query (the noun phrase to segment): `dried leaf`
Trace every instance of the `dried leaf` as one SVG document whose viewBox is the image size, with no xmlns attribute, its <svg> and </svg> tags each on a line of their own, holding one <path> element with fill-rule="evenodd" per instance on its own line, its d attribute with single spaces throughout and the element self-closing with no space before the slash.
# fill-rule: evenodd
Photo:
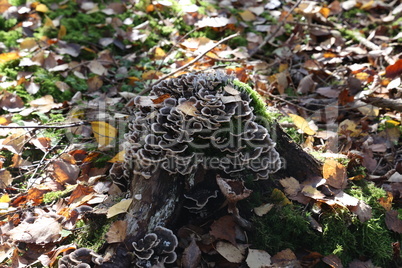
<svg viewBox="0 0 402 268">
<path fill-rule="evenodd" d="M 394 210 L 389 210 L 391 211 L 387 211 L 386 214 L 385 221 L 387 226 L 389 230 L 391 230 L 400 234 L 402 233 L 402 219 L 401 221 L 398 217 L 398 211 Z"/>
<path fill-rule="evenodd" d="M 93 188 L 90 186 L 86 186 L 79 184 L 78 184 L 76 188 L 72 192 L 68 201 L 68 204 L 77 203 L 79 203 L 76 201 L 78 201 L 84 197 L 94 192 Z"/>
<path fill-rule="evenodd" d="M 198 111 L 196 107 L 195 108 L 195 103 L 192 101 L 184 101 L 184 102 L 180 104 L 175 108 L 178 110 L 182 112 L 187 115 L 193 116 L 197 116 L 196 112 Z"/>
<path fill-rule="evenodd" d="M 342 262 L 339 257 L 333 254 L 326 256 L 322 259 L 323 262 L 327 264 L 332 268 L 343 268 Z"/>
<path fill-rule="evenodd" d="M 4 169 L 0 170 L 0 189 L 4 189 L 12 183 L 13 179 L 10 172 L 7 170 Z"/>
<path fill-rule="evenodd" d="M 266 267 L 271 265 L 271 256 L 266 251 L 262 250 L 253 249 L 249 249 L 249 252 L 247 257 L 246 262 L 249 268 L 257 268 Z"/>
<path fill-rule="evenodd" d="M 112 163 L 119 162 L 124 162 L 125 152 L 125 150 L 121 151 L 117 154 L 110 160 L 108 162 Z"/>
<path fill-rule="evenodd" d="M 310 127 L 307 121 L 302 117 L 295 114 L 289 114 L 289 117 L 291 117 L 293 121 L 297 128 L 298 128 L 308 135 L 314 135 L 315 133 L 316 132 L 312 129 Z"/>
<path fill-rule="evenodd" d="M 160 60 L 165 58 L 166 57 L 166 53 L 162 48 L 158 47 L 157 47 L 154 52 L 154 56 L 156 60 Z"/>
<path fill-rule="evenodd" d="M 314 91 L 315 88 L 317 84 L 312 78 L 314 74 L 310 74 L 301 79 L 297 89 L 297 93 L 302 94 L 306 94 L 310 92 Z"/>
<path fill-rule="evenodd" d="M 27 138 L 25 130 L 21 129 L 19 129 L 12 134 L 8 136 L 5 140 L 3 140 L 2 144 L 0 147 L 4 148 L 15 154 L 19 154 L 21 153 L 24 146 L 27 142 L 28 138 Z"/>
<path fill-rule="evenodd" d="M 107 218 L 110 218 L 122 213 L 126 213 L 131 204 L 133 200 L 134 199 L 126 199 L 124 200 L 123 200 L 109 208 L 107 214 Z"/>
<path fill-rule="evenodd" d="M 99 77 L 101 76 L 96 76 L 89 78 L 87 81 L 88 88 L 88 92 L 94 92 L 101 88 L 103 84 L 103 80 Z"/>
<path fill-rule="evenodd" d="M 266 203 L 268 204 L 264 204 L 258 207 L 255 207 L 254 210 L 255 214 L 261 217 L 262 216 L 268 213 L 274 206 L 274 204 Z"/>
<path fill-rule="evenodd" d="M 52 162 L 53 172 L 52 174 L 56 181 L 62 184 L 63 185 L 67 183 L 73 185 L 71 184 L 75 184 L 77 179 L 80 172 L 80 168 L 76 165 L 71 164 L 66 162 L 63 160 L 59 159 Z"/>
<path fill-rule="evenodd" d="M 88 67 L 92 73 L 102 76 L 107 74 L 107 70 L 99 61 L 95 60 L 94 60 L 89 63 Z"/>
<path fill-rule="evenodd" d="M 116 243 L 123 242 L 126 237 L 127 222 L 125 221 L 115 221 L 111 226 L 109 230 L 106 234 L 106 241 L 109 243 Z"/>
<path fill-rule="evenodd" d="M 227 215 L 220 218 L 213 223 L 210 228 L 211 228 L 210 235 L 214 236 L 217 239 L 225 240 L 228 241 L 234 245 L 237 245 L 236 240 L 236 235 L 235 230 L 236 224 L 233 217 L 229 215 Z"/>
<path fill-rule="evenodd" d="M 34 223 L 29 223 L 25 221 L 20 224 L 16 227 L 7 233 L 14 241 L 39 244 L 52 243 L 58 241 L 61 237 L 60 233 L 62 229 L 62 227 L 56 219 L 49 217 L 42 216 L 36 219 Z"/>
<path fill-rule="evenodd" d="M 387 190 L 387 197 L 381 197 L 379 200 L 379 204 L 383 207 L 388 211 L 391 210 L 392 206 L 393 199 L 393 195 L 392 192 L 388 192 Z"/>
<path fill-rule="evenodd" d="M 92 121 L 91 124 L 94 135 L 100 147 L 104 147 L 110 144 L 117 134 L 117 129 L 105 122 L 101 121 Z"/>
<path fill-rule="evenodd" d="M 367 204 L 361 200 L 359 200 L 357 206 L 355 206 L 349 207 L 350 211 L 357 215 L 360 221 L 363 222 L 364 222 L 372 218 L 372 208 Z"/>
<path fill-rule="evenodd" d="M 200 249 L 196 243 L 194 238 L 192 238 L 190 244 L 185 249 L 182 255 L 182 260 L 181 258 L 183 268 L 195 268 L 199 267 L 199 264 L 201 260 L 201 253 L 202 253 Z"/>
<path fill-rule="evenodd" d="M 335 160 L 330 158 L 331 159 L 326 159 L 323 166 L 323 178 L 327 180 L 327 184 L 338 189 L 344 189 L 347 185 L 347 174 L 346 167 L 344 166 L 340 163 Z"/>
<path fill-rule="evenodd" d="M 303 187 L 302 192 L 304 195 L 310 197 L 314 199 L 321 199 L 325 198 L 325 195 L 317 189 L 310 185 L 306 185 L 308 186 Z"/>
<path fill-rule="evenodd" d="M 249 10 L 245 10 L 245 11 L 239 13 L 241 17 L 244 21 L 248 22 L 256 20 L 256 16 L 250 11 Z M 216 27 L 215 25 L 214 27 Z"/>
<path fill-rule="evenodd" d="M 65 26 L 63 25 L 61 25 L 58 33 L 58 39 L 63 39 L 63 37 L 67 34 L 67 30 Z"/>
<path fill-rule="evenodd" d="M 24 103 L 22 99 L 18 95 L 5 91 L 2 96 L 0 102 L 0 107 L 5 110 L 10 112 L 14 112 L 19 111 L 23 108 L 24 108 Z"/>
<path fill-rule="evenodd" d="M 244 259 L 245 250 L 244 249 L 240 249 L 230 243 L 225 242 L 221 241 L 218 241 L 216 245 L 216 251 L 221 255 L 227 260 L 232 263 L 241 263 Z"/>
<path fill-rule="evenodd" d="M 151 101 L 155 104 L 159 104 L 161 103 L 166 99 L 170 98 L 170 94 L 166 93 L 167 94 L 164 94 L 155 99 L 151 99 Z"/>
<path fill-rule="evenodd" d="M 277 203 L 278 204 L 283 206 L 285 205 L 292 204 L 291 202 L 285 195 L 282 191 L 276 188 L 272 191 L 271 195 L 271 199 Z"/>
<path fill-rule="evenodd" d="M 294 178 L 292 177 L 289 177 L 282 179 L 279 181 L 284 188 L 284 192 L 289 196 L 293 196 L 297 195 L 298 191 L 299 193 L 301 189 L 300 183 Z"/>
</svg>

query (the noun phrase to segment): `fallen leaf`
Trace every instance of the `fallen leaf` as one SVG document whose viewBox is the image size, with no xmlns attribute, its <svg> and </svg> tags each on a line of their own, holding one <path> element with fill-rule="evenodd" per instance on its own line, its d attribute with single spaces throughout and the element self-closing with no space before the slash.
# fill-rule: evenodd
<svg viewBox="0 0 402 268">
<path fill-rule="evenodd" d="M 1 97 L 0 103 L 0 107 L 5 110 L 10 112 L 14 112 L 19 111 L 23 108 L 24 108 L 24 104 L 23 100 L 19 96 L 14 93 L 12 93 L 5 91 Z"/>
<path fill-rule="evenodd" d="M 229 243 L 222 241 L 218 241 L 216 245 L 216 251 L 221 255 L 227 260 L 232 263 L 241 263 L 244 259 L 245 250 L 242 248 L 237 247 Z"/>
<path fill-rule="evenodd" d="M 76 165 L 71 164 L 64 161 L 64 160 L 59 159 L 53 161 L 51 166 L 53 167 L 53 171 L 52 175 L 55 179 L 55 180 L 63 185 L 67 183 L 68 184 L 72 184 L 70 185 L 76 184 L 76 181 L 80 172 L 80 168 Z"/>
<path fill-rule="evenodd" d="M 400 234 L 402 233 L 402 219 L 401 221 L 398 217 L 398 211 L 394 210 L 390 210 L 386 212 L 385 218 L 385 222 L 389 230 L 391 230 Z"/>
<path fill-rule="evenodd" d="M 125 150 L 121 151 L 117 154 L 110 160 L 108 162 L 112 163 L 119 162 L 124 162 L 125 152 Z"/>
<path fill-rule="evenodd" d="M 314 199 L 321 199 L 325 198 L 325 195 L 317 189 L 310 185 L 306 185 L 308 186 L 303 187 L 302 192 L 304 195 L 310 197 Z"/>
<path fill-rule="evenodd" d="M 272 191 L 271 195 L 271 199 L 276 202 L 275 203 L 283 206 L 285 205 L 292 204 L 291 202 L 285 195 L 282 191 L 276 188 Z"/>
<path fill-rule="evenodd" d="M 297 93 L 302 94 L 306 94 L 310 92 L 314 91 L 315 88 L 317 84 L 312 78 L 314 74 L 310 74 L 301 79 L 297 89 Z"/>
<path fill-rule="evenodd" d="M 241 17 L 244 21 L 248 22 L 256 20 L 256 16 L 250 11 L 249 10 L 245 10 L 245 11 L 239 13 Z"/>
<path fill-rule="evenodd" d="M 395 63 L 386 67 L 386 72 L 385 76 L 392 79 L 402 74 L 402 59 L 398 59 Z"/>
<path fill-rule="evenodd" d="M 314 135 L 316 132 L 312 129 L 310 127 L 307 121 L 302 117 L 295 114 L 289 114 L 289 117 L 291 117 L 293 121 L 297 128 L 298 128 L 304 132 L 305 134 L 310 135 Z"/>
<path fill-rule="evenodd" d="M 154 56 L 156 60 L 160 60 L 165 58 L 166 57 L 166 53 L 162 48 L 158 47 L 157 47 L 154 52 Z"/>
<path fill-rule="evenodd" d="M 100 147 L 104 147 L 110 144 L 117 134 L 117 129 L 105 122 L 101 121 L 92 121 L 91 124 L 94 135 Z"/>
<path fill-rule="evenodd" d="M 258 207 L 256 207 L 255 206 L 254 211 L 256 215 L 261 217 L 262 216 L 268 213 L 274 206 L 274 204 L 266 203 L 268 204 L 264 204 Z"/>
<path fill-rule="evenodd" d="M 249 268 L 261 268 L 266 267 L 271 265 L 271 256 L 266 251 L 262 250 L 253 249 L 249 249 L 249 252 L 247 257 L 246 262 Z"/>
<path fill-rule="evenodd" d="M 68 201 L 68 204 L 77 203 L 77 201 L 78 201 L 84 197 L 94 192 L 93 188 L 90 186 L 86 186 L 79 184 L 78 184 L 76 188 L 72 192 Z"/>
<path fill-rule="evenodd" d="M 198 111 L 196 107 L 195 106 L 195 102 L 190 100 L 183 102 L 176 107 L 176 109 L 182 112 L 187 115 L 193 116 L 197 116 L 196 112 Z"/>
<path fill-rule="evenodd" d="M 342 165 L 342 164 L 331 158 L 325 160 L 323 167 L 323 178 L 326 179 L 326 183 L 331 186 L 338 189 L 344 189 L 347 185 L 347 174 L 346 167 Z"/>
<path fill-rule="evenodd" d="M 131 204 L 133 200 L 134 199 L 126 199 L 124 200 L 123 200 L 109 208 L 107 214 L 107 218 L 110 218 L 122 213 L 126 213 Z"/>
<path fill-rule="evenodd" d="M 201 260 L 201 253 L 202 253 L 200 249 L 196 243 L 194 238 L 192 238 L 190 243 L 185 249 L 182 255 L 181 262 L 183 268 L 195 268 L 199 267 L 199 264 Z"/>
<path fill-rule="evenodd" d="M 229 215 L 226 215 L 213 222 L 211 225 L 211 230 L 209 233 L 217 239 L 225 240 L 228 241 L 234 245 L 237 245 L 236 240 L 236 235 L 235 230 L 236 224 L 233 217 Z"/>
<path fill-rule="evenodd" d="M 6 62 L 14 60 L 20 58 L 20 56 L 18 52 L 16 51 L 11 51 L 13 52 L 4 53 L 0 54 L 0 64 L 6 63 Z"/>
<path fill-rule="evenodd" d="M 301 188 L 300 184 L 295 178 L 291 177 L 286 177 L 288 178 L 281 179 L 279 180 L 280 184 L 284 187 L 284 192 L 289 196 L 296 196 L 299 191 L 300 193 Z"/>
<path fill-rule="evenodd" d="M 36 11 L 45 13 L 49 11 L 48 7 L 46 5 L 42 4 L 38 4 L 35 9 Z"/>
<path fill-rule="evenodd" d="M 96 60 L 92 60 L 89 64 L 88 67 L 92 73 L 102 76 L 102 75 L 106 75 L 108 71 L 107 70 L 100 62 Z"/>
<path fill-rule="evenodd" d="M 170 94 L 166 93 L 167 94 L 164 94 L 155 99 L 151 99 L 151 101 L 155 104 L 159 104 L 163 102 L 165 100 L 169 98 L 170 98 Z"/>
<path fill-rule="evenodd" d="M 348 207 L 350 211 L 357 215 L 360 221 L 363 222 L 364 222 L 372 218 L 372 208 L 367 204 L 361 200 L 359 200 L 357 205 L 355 206 Z"/>
<path fill-rule="evenodd" d="M 379 204 L 383 207 L 388 211 L 391 210 L 392 206 L 393 199 L 393 195 L 392 192 L 388 192 L 387 190 L 387 197 L 381 197 L 379 200 Z"/>
<path fill-rule="evenodd" d="M 15 154 L 21 154 L 22 150 L 24 146 L 27 142 L 28 138 L 27 138 L 25 130 L 21 129 L 17 130 L 12 134 L 8 136 L 5 140 L 4 139 L 1 146 L 0 144 L 0 147 L 4 148 L 11 152 Z"/>
<path fill-rule="evenodd" d="M 58 39 L 63 39 L 63 37 L 67 34 L 67 30 L 65 26 L 63 25 L 61 25 L 58 33 Z"/>
<path fill-rule="evenodd" d="M 28 190 L 27 199 L 27 200 L 32 201 L 33 205 L 39 205 L 42 203 L 43 199 L 43 195 L 51 190 L 44 190 L 36 188 L 32 188 Z"/>
<path fill-rule="evenodd" d="M 333 254 L 326 256 L 322 259 L 323 262 L 327 264 L 332 268 L 343 268 L 342 262 L 339 257 Z"/>
<path fill-rule="evenodd" d="M 125 221 L 115 221 L 111 226 L 109 230 L 106 234 L 106 241 L 109 243 L 118 243 L 123 242 L 126 237 L 127 222 Z"/>
<path fill-rule="evenodd" d="M 52 243 L 58 241 L 61 237 L 60 233 L 62 229 L 62 227 L 56 219 L 49 217 L 42 216 L 36 219 L 34 223 L 29 223 L 25 221 L 20 224 L 16 227 L 8 232 L 6 233 L 15 241 L 39 244 Z"/>
</svg>

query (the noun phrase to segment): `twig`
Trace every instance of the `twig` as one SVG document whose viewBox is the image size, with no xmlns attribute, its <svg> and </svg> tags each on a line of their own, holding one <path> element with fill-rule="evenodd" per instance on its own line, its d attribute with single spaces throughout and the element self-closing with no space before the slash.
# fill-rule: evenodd
<svg viewBox="0 0 402 268">
<path fill-rule="evenodd" d="M 7 129 L 7 128 L 11 129 L 24 128 L 43 129 L 58 129 L 74 127 L 78 126 L 87 125 L 90 123 L 85 121 L 84 121 L 80 121 L 82 122 L 78 122 L 64 125 L 45 125 L 27 126 L 10 126 L 0 125 L 0 129 Z"/>
<path fill-rule="evenodd" d="M 291 8 L 285 18 L 283 18 L 282 22 L 277 26 L 276 30 L 265 38 L 257 48 L 250 52 L 250 57 L 251 57 L 263 47 L 275 36 L 284 25 L 285 24 L 287 19 L 291 14 L 296 7 L 302 2 L 302 0 L 298 0 L 295 5 Z"/>
<path fill-rule="evenodd" d="M 388 108 L 395 111 L 402 112 L 402 102 L 401 100 L 397 100 L 387 99 L 375 97 L 370 97 L 361 100 L 374 106 L 375 106 L 383 108 Z"/>
<path fill-rule="evenodd" d="M 223 43 L 235 37 L 239 36 L 239 32 L 235 34 L 231 35 L 221 40 L 215 44 L 207 50 L 202 53 L 195 58 L 193 60 L 179 68 L 175 70 L 170 73 L 165 75 L 150 85 L 145 89 L 139 93 L 139 95 L 143 95 L 149 92 L 154 85 L 157 84 L 163 80 L 183 70 L 192 65 L 198 61 L 206 54 L 213 49 Z"/>
</svg>

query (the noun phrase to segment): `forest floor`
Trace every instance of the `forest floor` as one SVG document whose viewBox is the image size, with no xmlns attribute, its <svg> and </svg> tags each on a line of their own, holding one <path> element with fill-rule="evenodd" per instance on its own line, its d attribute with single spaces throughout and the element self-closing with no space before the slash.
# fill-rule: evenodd
<svg viewBox="0 0 402 268">
<path fill-rule="evenodd" d="M 402 199 L 401 99 L 402 93 L 402 6 L 399 1 L 361 0 L 337 1 L 251 0 L 197 1 L 80 0 L 72 1 L 43 0 L 36 2 L 21 0 L 0 0 L 0 159 L 0 267 L 62 267 L 59 261 L 64 254 L 74 264 L 71 252 L 83 247 L 93 256 L 101 255 L 105 261 L 113 255 L 113 246 L 124 241 L 126 224 L 124 217 L 132 201 L 124 190 L 125 182 L 114 175 L 124 160 L 124 134 L 127 130 L 127 110 L 133 97 L 145 93 L 159 81 L 192 72 L 224 72 L 251 86 L 266 102 L 267 108 L 292 139 L 323 163 L 323 177 L 302 183 L 292 178 L 283 178 L 261 196 L 254 194 L 243 205 L 250 208 L 249 219 L 255 227 L 254 232 L 244 235 L 228 214 L 196 226 L 187 226 L 178 230 L 179 245 L 177 261 L 171 267 L 401 267 Z M 90 267 L 98 265 L 96 260 L 89 258 Z"/>
</svg>

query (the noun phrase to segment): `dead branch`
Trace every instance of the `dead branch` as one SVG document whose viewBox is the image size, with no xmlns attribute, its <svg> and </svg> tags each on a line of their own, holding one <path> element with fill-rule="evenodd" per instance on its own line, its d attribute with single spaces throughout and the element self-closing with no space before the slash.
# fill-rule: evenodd
<svg viewBox="0 0 402 268">
<path fill-rule="evenodd" d="M 60 129 L 74 127 L 85 125 L 88 125 L 89 123 L 90 122 L 82 121 L 80 122 L 79 122 L 63 125 L 45 125 L 27 126 L 14 126 L 0 125 L 0 129 L 16 129 L 22 128 L 41 129 Z"/>
<path fill-rule="evenodd" d="M 401 100 L 397 100 L 387 99 L 375 97 L 370 97 L 361 100 L 374 106 L 375 106 L 383 108 L 388 108 L 395 111 L 402 112 L 402 102 Z"/>
</svg>

